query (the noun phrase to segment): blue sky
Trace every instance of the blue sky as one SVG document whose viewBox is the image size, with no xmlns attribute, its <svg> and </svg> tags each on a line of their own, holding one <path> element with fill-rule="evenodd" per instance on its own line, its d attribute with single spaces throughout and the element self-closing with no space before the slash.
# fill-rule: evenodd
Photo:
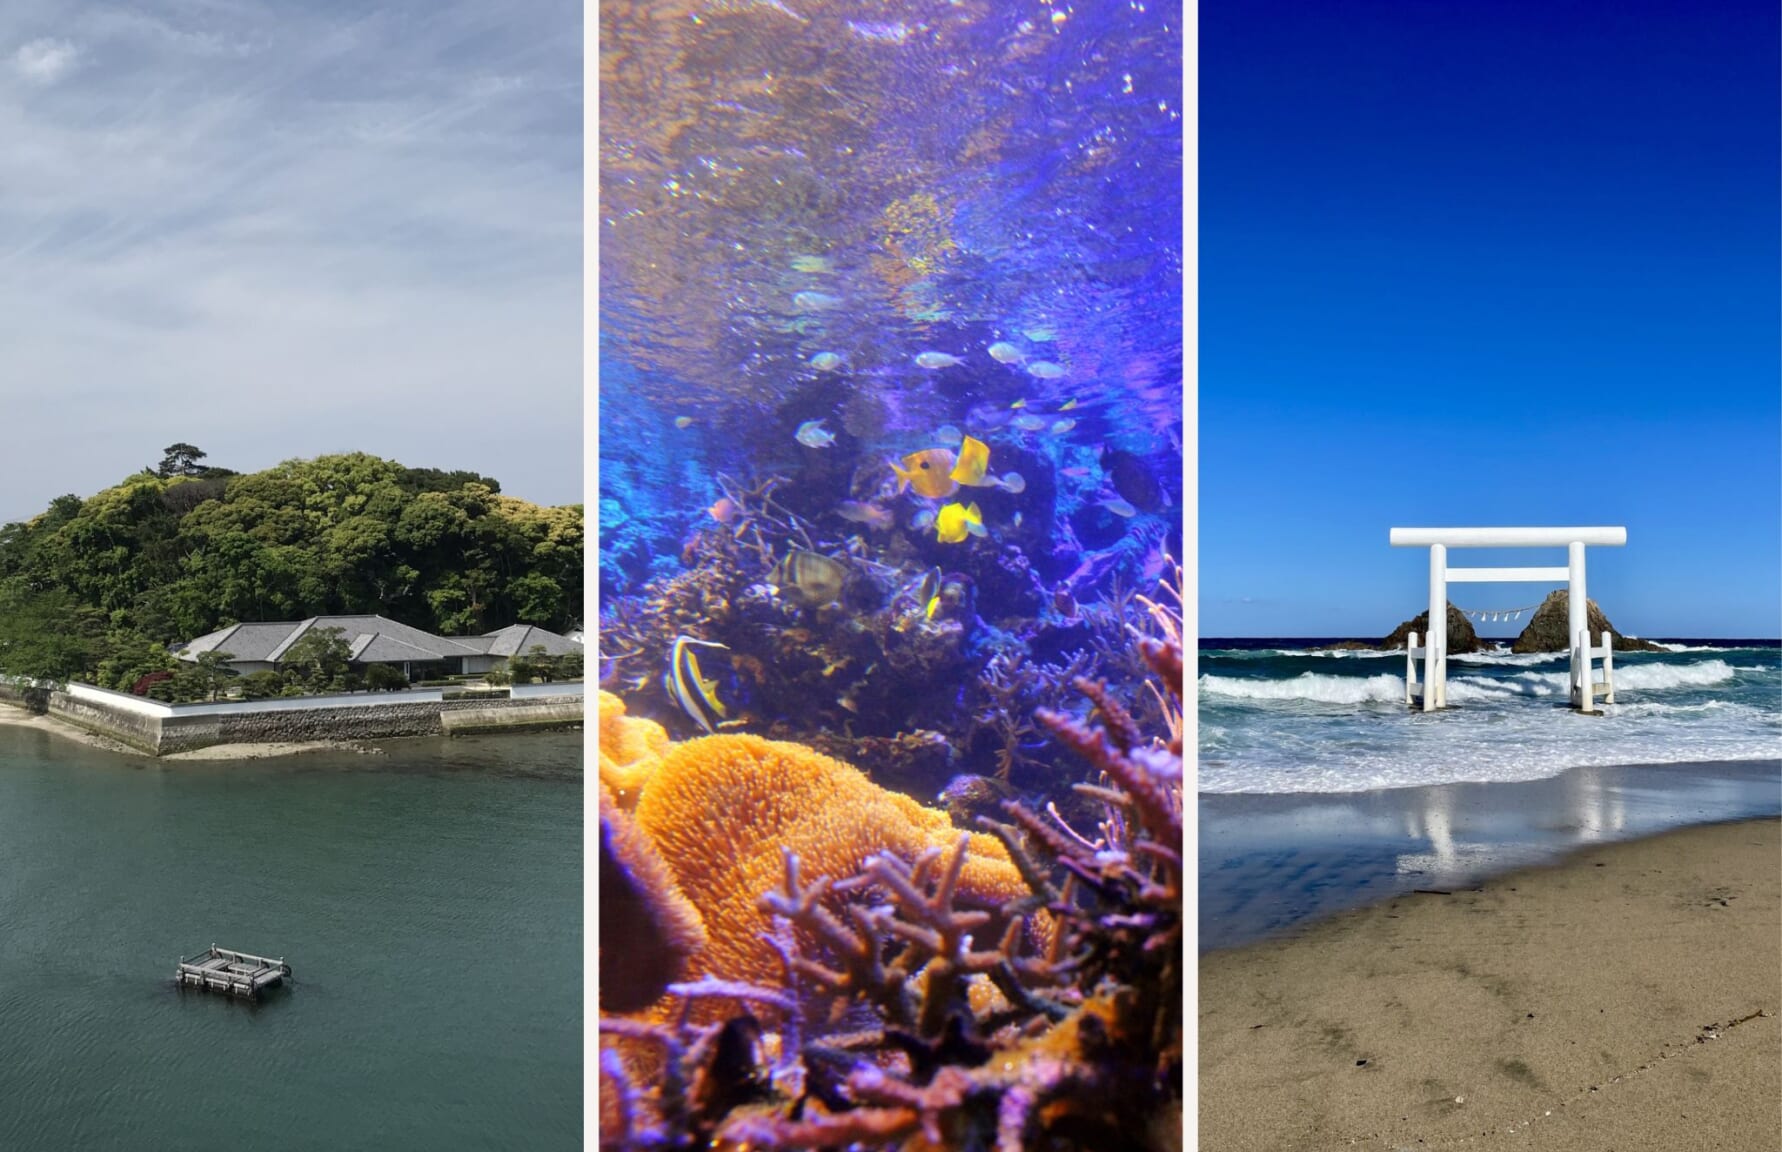
<svg viewBox="0 0 1782 1152">
<path fill-rule="evenodd" d="M 1641 635 L 1782 636 L 1782 416 L 1779 412 L 1778 15 L 1774 0 L 1692 3 L 1319 4 L 1217 0 L 1200 5 L 1200 628 L 1203 635 L 1381 635 L 1426 603 L 1427 551 L 1387 547 L 1391 525 L 1626 524 L 1627 548 L 1591 550 L 1590 591 L 1621 630 Z M 1462 608 L 1513 607 L 1540 600 L 1544 586 L 1477 584 L 1453 590 Z M 1563 563 L 1563 552 L 1452 554 L 1462 564 Z"/>
<path fill-rule="evenodd" d="M 59 492 L 88 493 L 152 462 L 174 440 L 199 444 L 215 463 L 249 471 L 290 457 L 359 449 L 422 466 L 475 469 L 498 477 L 511 494 L 551 504 L 581 500 L 581 5 L 578 0 L 407 0 L 401 3 L 250 0 L 6 0 L 0 7 L 0 401 L 0 522 L 34 514 Z"/>
</svg>

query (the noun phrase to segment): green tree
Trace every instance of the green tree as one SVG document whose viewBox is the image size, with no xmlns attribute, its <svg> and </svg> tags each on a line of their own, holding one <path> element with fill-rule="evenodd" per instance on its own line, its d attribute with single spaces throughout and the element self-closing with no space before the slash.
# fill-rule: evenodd
<svg viewBox="0 0 1782 1152">
<path fill-rule="evenodd" d="M 96 683 L 101 687 L 128 692 L 142 677 L 152 673 L 174 669 L 177 662 L 163 645 L 134 629 L 114 627 L 108 630 L 96 645 Z"/>
<path fill-rule="evenodd" d="M 240 681 L 243 698 L 250 700 L 262 700 L 279 695 L 284 685 L 283 679 L 276 672 L 264 670 L 243 675 Z"/>
<path fill-rule="evenodd" d="M 226 665 L 235 657 L 226 651 L 210 650 L 196 654 L 189 673 L 193 687 L 200 697 L 215 701 L 220 692 L 235 679 L 235 673 Z"/>
<path fill-rule="evenodd" d="M 281 660 L 288 677 L 314 692 L 326 691 L 338 687 L 343 680 L 350 661 L 351 647 L 344 637 L 343 629 L 336 627 L 312 627 L 287 648 Z"/>
<path fill-rule="evenodd" d="M 582 653 L 578 651 L 561 654 L 556 657 L 554 670 L 556 679 L 563 681 L 581 681 L 584 676 L 584 658 Z"/>
<path fill-rule="evenodd" d="M 523 654 L 517 653 L 509 659 L 508 667 L 513 683 L 522 685 L 531 683 L 536 679 L 549 680 L 551 673 L 551 662 L 543 645 L 533 645 Z"/>
<path fill-rule="evenodd" d="M 385 663 L 372 663 L 366 667 L 364 679 L 366 688 L 373 691 L 389 691 L 408 687 L 408 679 L 400 669 Z"/>
<path fill-rule="evenodd" d="M 200 449 L 184 443 L 169 446 L 161 466 L 136 473 L 89 497 L 59 496 L 34 519 L 0 526 L 0 595 L 67 597 L 22 612 L 7 627 L 14 651 L 0 661 L 64 670 L 67 675 L 119 684 L 135 666 L 150 671 L 158 663 L 149 646 L 184 641 L 239 621 L 287 620 L 334 613 L 375 612 L 442 634 L 477 634 L 523 621 L 561 630 L 576 618 L 583 585 L 583 510 L 578 506 L 543 508 L 502 494 L 493 479 L 469 472 L 411 468 L 359 452 L 288 461 L 257 473 L 239 475 L 206 466 Z"/>
<path fill-rule="evenodd" d="M 16 585 L 0 589 L 0 674 L 36 679 L 59 685 L 73 679 L 92 679 L 103 623 L 102 615 L 82 605 L 68 593 L 59 589 L 36 591 Z"/>
<path fill-rule="evenodd" d="M 154 474 L 164 479 L 176 476 L 200 476 L 204 470 L 197 462 L 206 457 L 206 453 L 195 446 L 181 442 L 168 446 L 164 451 L 164 458 Z"/>
</svg>

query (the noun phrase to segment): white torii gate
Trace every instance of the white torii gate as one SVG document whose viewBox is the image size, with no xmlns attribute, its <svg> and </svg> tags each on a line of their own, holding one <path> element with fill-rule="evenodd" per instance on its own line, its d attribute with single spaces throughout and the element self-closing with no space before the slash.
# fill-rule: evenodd
<svg viewBox="0 0 1782 1152">
<path fill-rule="evenodd" d="M 1568 589 L 1568 634 L 1571 651 L 1571 704 L 1585 712 L 1594 712 L 1596 691 L 1601 688 L 1607 703 L 1614 703 L 1612 672 L 1612 635 L 1604 631 L 1599 649 L 1589 643 L 1585 562 L 1585 546 L 1624 546 L 1627 540 L 1624 527 L 1393 528 L 1389 531 L 1390 546 L 1430 548 L 1429 632 L 1420 650 L 1415 632 L 1407 638 L 1407 704 L 1419 693 L 1425 713 L 1446 706 L 1447 620 L 1447 583 L 1452 582 L 1566 582 Z M 1567 567 L 1447 568 L 1447 549 L 1453 547 L 1524 548 L 1563 546 L 1569 549 Z M 1594 682 L 1591 660 L 1599 655 L 1604 661 L 1605 682 Z M 1426 668 L 1420 693 L 1416 690 L 1415 658 L 1422 654 Z"/>
</svg>

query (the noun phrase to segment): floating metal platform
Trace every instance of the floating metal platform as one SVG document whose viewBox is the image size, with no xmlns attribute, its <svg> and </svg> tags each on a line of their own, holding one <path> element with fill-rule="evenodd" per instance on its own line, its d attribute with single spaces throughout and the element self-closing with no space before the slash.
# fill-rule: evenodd
<svg viewBox="0 0 1782 1152">
<path fill-rule="evenodd" d="M 221 948 L 214 944 L 206 951 L 179 961 L 175 980 L 180 987 L 195 987 L 256 1000 L 263 991 L 279 986 L 291 978 L 291 969 L 282 958 L 273 959 Z"/>
</svg>

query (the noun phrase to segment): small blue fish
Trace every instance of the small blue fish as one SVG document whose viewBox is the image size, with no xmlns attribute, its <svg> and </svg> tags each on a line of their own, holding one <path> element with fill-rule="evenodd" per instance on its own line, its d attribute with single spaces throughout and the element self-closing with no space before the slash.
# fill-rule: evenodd
<svg viewBox="0 0 1782 1152">
<path fill-rule="evenodd" d="M 833 446 L 835 436 L 823 429 L 824 419 L 802 422 L 795 434 L 795 439 L 800 443 L 811 448 L 825 448 Z"/>
<path fill-rule="evenodd" d="M 793 296 L 792 300 L 794 307 L 802 311 L 816 311 L 831 310 L 840 306 L 844 302 L 840 297 L 817 291 L 800 291 Z"/>
</svg>

